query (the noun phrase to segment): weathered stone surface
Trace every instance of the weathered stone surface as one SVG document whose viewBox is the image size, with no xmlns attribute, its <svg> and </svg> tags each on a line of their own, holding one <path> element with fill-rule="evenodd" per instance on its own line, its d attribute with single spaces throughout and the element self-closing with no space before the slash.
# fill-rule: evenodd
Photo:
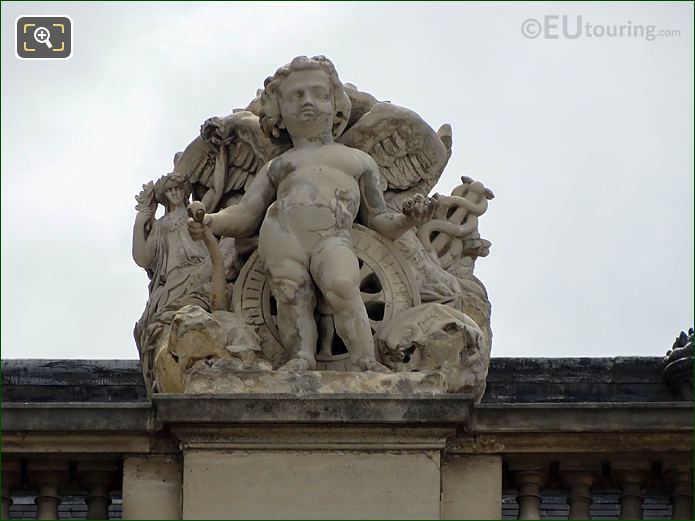
<svg viewBox="0 0 695 521">
<path fill-rule="evenodd" d="M 547 432 L 537 432 L 530 431 L 520 432 L 493 430 L 486 432 L 475 431 L 460 437 L 447 446 L 447 454 L 498 454 L 502 453 L 527 454 L 601 454 L 605 455 L 625 453 L 636 460 L 646 453 L 682 453 L 684 449 L 692 445 L 692 428 L 687 422 L 686 414 L 682 414 L 678 424 L 671 429 L 646 433 L 633 423 L 628 415 L 621 415 L 620 421 L 613 423 L 614 431 L 589 430 L 593 427 L 587 423 L 587 431 L 581 432 L 558 429 L 553 417 L 547 424 L 539 420 L 536 424 L 538 431 L 548 428 Z M 650 419 L 657 422 L 666 417 L 658 411 L 650 411 Z M 594 425 L 601 421 L 603 414 L 597 411 L 594 417 Z M 553 416 L 554 410 L 538 411 L 539 418 L 544 414 Z M 692 459 L 689 455 L 683 454 L 683 459 Z"/>
<path fill-rule="evenodd" d="M 123 460 L 123 515 L 125 519 L 181 519 L 182 462 L 179 457 L 150 455 L 146 457 L 128 457 Z"/>
<path fill-rule="evenodd" d="M 11 403 L 3 402 L 3 431 L 89 431 L 146 431 L 152 428 L 151 419 L 152 413 L 150 404 L 146 402 L 130 402 L 120 403 L 116 402 L 102 403 L 87 402 L 83 403 Z"/>
<path fill-rule="evenodd" d="M 210 310 L 213 269 L 208 253 L 202 243 L 192 239 L 186 229 L 187 217 L 186 203 L 192 188 L 187 178 L 178 172 L 159 178 L 157 183 L 150 182 L 144 185 L 142 190 L 136 198 L 138 211 L 133 228 L 132 252 L 134 261 L 147 272 L 150 279 L 149 298 L 142 315 L 135 326 L 134 335 L 140 356 L 144 378 L 149 388 L 154 385 L 155 359 L 169 335 L 171 323 L 176 312 L 186 305 L 197 305 Z M 237 255 L 233 240 L 227 239 L 220 243 L 223 269 L 232 276 Z M 165 207 L 165 214 L 155 221 L 155 215 L 158 205 Z"/>
<path fill-rule="evenodd" d="M 487 378 L 486 391 L 482 403 L 562 403 L 585 402 L 607 403 L 616 402 L 670 402 L 675 398 L 662 378 L 662 359 L 658 357 L 618 357 L 614 358 L 492 358 Z"/>
<path fill-rule="evenodd" d="M 183 519 L 439 519 L 440 501 L 440 457 L 438 451 L 403 452 L 316 451 L 190 451 L 184 458 Z"/>
<path fill-rule="evenodd" d="M 438 196 L 439 207 L 436 214 L 436 218 L 419 227 L 417 233 L 418 237 L 427 249 L 437 254 L 442 267 L 448 271 L 456 274 L 459 270 L 472 271 L 453 266 L 465 257 L 476 258 L 480 256 L 486 256 L 489 252 L 490 242 L 481 238 L 478 229 L 478 218 L 488 209 L 488 201 L 494 198 L 492 191 L 479 182 L 465 176 L 461 178 L 462 184 L 454 189 L 451 196 Z"/>
<path fill-rule="evenodd" d="M 669 350 L 664 358 L 664 363 L 663 378 L 674 390 L 677 395 L 682 399 L 688 401 L 693 401 L 693 379 L 695 355 L 694 354 L 695 334 L 693 328 L 690 328 L 687 334 L 683 331 L 676 339 L 671 350 Z"/>
<path fill-rule="evenodd" d="M 185 393 L 209 393 L 232 394 L 236 393 L 287 394 L 398 394 L 442 394 L 446 392 L 446 377 L 441 371 L 431 371 L 400 373 L 378 373 L 374 372 L 348 373 L 329 371 L 313 371 L 301 373 L 285 372 L 235 372 L 235 360 L 218 360 L 209 365 L 198 365 L 187 375 Z"/>
<path fill-rule="evenodd" d="M 427 301 L 463 311 L 477 326 L 482 338 L 477 341 L 483 369 L 470 369 L 479 362 L 464 360 L 465 370 L 447 369 L 450 393 L 474 388 L 480 397 L 491 345 L 490 306 L 485 289 L 473 275 L 474 259 L 488 254 L 490 243 L 479 237 L 478 221 L 493 193 L 482 184 L 465 176 L 450 196 L 428 195 L 439 179 L 452 153 L 452 130 L 446 123 L 436 131 L 415 112 L 375 98 L 351 85 L 343 85 L 332 62 L 323 56 L 299 56 L 267 78 L 252 103 L 228 116 L 208 118 L 201 127 L 200 136 L 174 157 L 174 172 L 142 187 L 133 235 L 133 258 L 151 277 L 149 301 L 135 332 L 147 385 L 153 392 L 187 392 L 186 371 L 196 363 L 196 376 L 222 374 L 222 365 L 209 369 L 184 357 L 197 344 L 196 358 L 208 343 L 217 345 L 214 323 L 190 334 L 191 348 L 180 347 L 181 356 L 171 348 L 177 329 L 172 317 L 186 304 L 197 304 L 206 311 L 229 311 L 227 288 L 234 284 L 234 310 L 258 331 L 262 356 L 276 369 L 292 372 L 317 370 L 390 372 L 375 351 L 374 338 L 384 324 L 401 312 Z M 181 236 L 182 210 L 190 195 L 188 237 Z M 159 221 L 153 218 L 158 203 L 168 211 Z M 217 351 L 206 359 L 229 359 Z M 417 369 L 440 368 L 436 362 Z M 215 392 L 215 385 L 205 385 L 206 392 Z"/>
<path fill-rule="evenodd" d="M 364 224 L 386 237 L 396 239 L 412 227 L 431 219 L 437 203 L 420 193 L 404 200 L 399 212 L 390 212 L 386 207 L 379 178 L 385 176 L 389 184 L 401 190 L 409 187 L 410 180 L 396 163 L 390 170 L 382 170 L 368 152 L 374 144 L 390 137 L 395 128 L 407 128 L 411 131 L 397 144 L 407 152 L 420 153 L 423 167 L 414 173 L 417 177 L 436 178 L 446 161 L 445 147 L 433 130 L 409 110 L 378 102 L 347 132 L 351 103 L 332 63 L 324 57 L 297 57 L 266 81 L 260 99 L 260 127 L 267 137 L 292 143 L 292 148 L 265 164 L 239 203 L 206 217 L 203 223 L 189 223 L 193 237 L 202 237 L 203 224 L 209 224 L 215 234 L 240 238 L 259 232 L 258 250 L 268 276 L 277 307 L 278 330 L 282 345 L 290 354 L 290 359 L 281 370 L 302 371 L 316 368 L 316 352 L 319 330 L 313 313 L 320 298 L 320 328 L 324 338 L 337 335 L 349 353 L 349 369 L 355 371 L 388 370 L 376 360 L 369 317 L 360 293 L 359 265 L 351 244 L 350 232 L 361 206 Z"/>
<path fill-rule="evenodd" d="M 153 403 L 158 422 L 181 425 L 208 423 L 213 419 L 220 426 L 226 424 L 234 425 L 255 424 L 285 425 L 302 424 L 341 426 L 373 424 L 384 425 L 457 425 L 464 428 L 468 423 L 472 407 L 471 396 L 456 394 L 424 394 L 307 394 L 300 396 L 293 394 L 238 394 L 216 395 L 203 394 L 153 395 Z"/>
<path fill-rule="evenodd" d="M 462 456 L 452 456 L 442 463 L 442 484 L 441 519 L 474 519 L 479 520 L 490 519 L 494 520 L 501 519 L 502 469 L 502 457 L 498 455 L 466 455 Z"/>
<path fill-rule="evenodd" d="M 465 314 L 451 307 L 435 303 L 429 303 L 414 307 L 402 313 L 384 326 L 377 336 L 381 354 L 387 366 L 399 371 L 439 370 L 445 375 L 448 392 L 466 392 L 474 395 L 479 402 L 482 397 L 485 387 L 485 379 L 489 362 L 489 354 L 483 334 L 478 325 Z"/>
<path fill-rule="evenodd" d="M 418 286 L 410 265 L 393 242 L 374 231 L 355 223 L 351 230 L 351 245 L 360 266 L 360 290 L 370 322 L 370 327 L 377 331 L 386 323 L 404 311 L 420 303 Z M 272 363 L 274 368 L 279 368 L 289 360 L 290 354 L 282 346 L 275 311 L 272 304 L 273 297 L 268 276 L 259 255 L 253 254 L 245 264 L 235 284 L 233 301 L 235 312 L 257 328 L 261 341 L 263 356 Z M 335 355 L 342 342 L 336 332 L 330 315 L 321 315 L 318 320 L 317 370 L 340 371 L 350 370 L 351 363 L 347 354 Z M 319 306 L 320 315 L 326 309 Z"/>
<path fill-rule="evenodd" d="M 156 388 L 161 392 L 169 392 L 180 393 L 186 390 L 188 374 L 194 367 L 197 374 L 215 360 L 230 360 L 226 366 L 227 370 L 270 370 L 272 366 L 267 362 L 258 360 L 257 354 L 260 350 L 259 340 L 253 328 L 234 314 L 226 311 L 216 311 L 209 313 L 198 306 L 187 305 L 178 310 L 174 315 L 167 341 L 159 349 L 155 359 L 155 376 Z M 219 374 L 219 371 L 207 371 L 208 375 Z"/>
<path fill-rule="evenodd" d="M 147 397 L 139 362 L 135 360 L 72 360 L 19 359 L 15 360 L 2 360 L 2 370 L 0 374 L 2 379 L 3 403 L 18 402 L 147 402 Z"/>
<path fill-rule="evenodd" d="M 667 427 L 673 431 L 692 430 L 692 405 L 683 402 L 659 403 L 558 403 L 516 404 L 511 407 L 507 404 L 482 404 L 476 407 L 472 427 L 477 431 L 514 432 L 537 432 L 545 430 L 558 432 L 582 432 L 593 431 L 602 432 L 626 430 L 627 425 L 632 429 L 647 431 L 662 431 Z"/>
<path fill-rule="evenodd" d="M 675 399 L 668 386 L 662 379 L 663 362 L 661 357 L 619 357 L 609 358 L 491 358 L 484 403 L 557 403 L 588 402 L 603 403 L 670 402 Z M 19 359 L 2 361 L 3 403 L 70 402 L 86 403 L 95 402 L 147 402 L 145 387 L 137 360 L 51 360 Z"/>
</svg>

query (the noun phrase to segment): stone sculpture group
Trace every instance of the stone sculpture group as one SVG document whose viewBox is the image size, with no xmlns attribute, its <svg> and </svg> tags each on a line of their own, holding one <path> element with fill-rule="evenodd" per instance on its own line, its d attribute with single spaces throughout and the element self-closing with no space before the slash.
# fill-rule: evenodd
<svg viewBox="0 0 695 521">
<path fill-rule="evenodd" d="M 145 185 L 139 195 L 133 235 L 133 258 L 150 276 L 149 299 L 134 332 L 148 391 L 161 393 L 302 392 L 468 392 L 479 401 L 484 390 L 491 346 L 490 307 L 485 288 L 473 273 L 476 258 L 488 255 L 490 243 L 478 235 L 478 220 L 494 195 L 488 188 L 466 176 L 450 196 L 429 195 L 451 157 L 452 135 L 448 124 L 435 131 L 413 111 L 375 98 L 352 85 L 342 83 L 330 59 L 301 57 L 278 69 L 247 107 L 203 122 L 199 136 L 175 156 L 173 172 Z M 155 211 L 161 203 L 165 215 L 155 220 Z"/>
</svg>

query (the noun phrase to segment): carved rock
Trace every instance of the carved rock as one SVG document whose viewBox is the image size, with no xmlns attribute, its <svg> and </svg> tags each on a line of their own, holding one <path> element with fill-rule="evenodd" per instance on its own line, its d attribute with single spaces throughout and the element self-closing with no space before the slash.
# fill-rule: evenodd
<svg viewBox="0 0 695 521">
<path fill-rule="evenodd" d="M 485 389 L 485 380 L 489 363 L 489 354 L 486 350 L 484 336 L 477 324 L 465 314 L 445 305 L 430 303 L 409 309 L 388 323 L 377 336 L 382 357 L 387 366 L 399 372 L 414 371 L 440 370 L 446 376 L 448 392 L 471 392 L 479 402 Z"/>
<path fill-rule="evenodd" d="M 430 371 L 399 373 L 312 371 L 298 373 L 278 371 L 238 372 L 232 360 L 216 360 L 208 362 L 199 362 L 186 376 L 185 393 L 216 394 L 257 393 L 326 394 L 442 394 L 446 392 L 447 381 L 443 372 Z"/>
<path fill-rule="evenodd" d="M 207 312 L 199 306 L 187 305 L 175 313 L 167 341 L 159 348 L 155 361 L 155 370 L 158 392 L 184 392 L 186 376 L 200 361 L 219 360 L 227 360 L 236 371 L 270 369 L 270 363 L 262 364 L 257 355 L 260 351 L 259 340 L 253 328 L 232 313 L 224 311 Z"/>
<path fill-rule="evenodd" d="M 695 343 L 695 334 L 693 328 L 689 328 L 688 334 L 681 332 L 674 342 L 672 349 L 668 351 L 664 359 L 664 363 L 663 378 L 679 395 L 681 399 L 693 401 L 693 364 L 695 359 L 693 351 L 693 346 Z"/>
</svg>

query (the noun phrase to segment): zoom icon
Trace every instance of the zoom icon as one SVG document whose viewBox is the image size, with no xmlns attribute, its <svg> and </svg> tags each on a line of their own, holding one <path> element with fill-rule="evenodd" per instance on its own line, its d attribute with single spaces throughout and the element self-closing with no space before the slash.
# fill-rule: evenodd
<svg viewBox="0 0 695 521">
<path fill-rule="evenodd" d="M 72 19 L 68 16 L 19 16 L 16 21 L 16 56 L 21 59 L 68 59 L 72 52 Z"/>
</svg>

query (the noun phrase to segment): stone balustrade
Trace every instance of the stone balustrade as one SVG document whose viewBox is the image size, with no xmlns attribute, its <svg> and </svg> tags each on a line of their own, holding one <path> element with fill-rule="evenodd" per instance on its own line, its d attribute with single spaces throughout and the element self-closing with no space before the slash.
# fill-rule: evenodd
<svg viewBox="0 0 695 521">
<path fill-rule="evenodd" d="M 141 518 L 154 519 L 261 517 L 302 517 L 308 501 L 299 496 L 289 512 L 287 500 L 300 495 L 301 484 L 319 479 L 310 503 L 331 518 L 350 512 L 353 517 L 410 517 L 453 519 L 691 519 L 693 513 L 692 402 L 684 401 L 662 380 L 660 359 L 512 360 L 493 360 L 485 400 L 474 406 L 466 395 L 430 396 L 230 396 L 156 395 L 147 400 L 136 365 L 123 362 L 25 362 L 3 366 L 2 479 L 2 518 L 73 519 Z M 285 495 L 287 482 L 295 492 Z"/>
<path fill-rule="evenodd" d="M 504 518 L 536 520 L 547 518 L 564 519 L 590 519 L 597 514 L 601 518 L 638 519 L 692 519 L 693 491 L 693 466 L 683 459 L 674 459 L 672 455 L 651 455 L 647 458 L 630 460 L 621 455 L 608 455 L 598 459 L 592 454 L 582 458 L 576 455 L 544 457 L 534 457 L 509 455 L 503 457 L 505 493 L 499 500 L 509 497 L 516 500 L 516 506 L 508 502 L 502 512 Z M 129 486 L 123 479 L 121 462 L 114 460 L 69 460 L 52 458 L 48 459 L 9 458 L 2 461 L 2 520 L 24 517 L 28 510 L 11 509 L 13 498 L 21 498 L 24 505 L 33 497 L 36 519 L 82 518 L 87 519 L 110 519 L 109 508 L 113 496 L 120 497 L 120 490 Z M 60 501 L 67 496 L 69 503 L 59 516 Z M 652 498 L 652 508 L 643 504 L 646 497 Z M 122 515 L 120 506 L 111 513 L 118 517 Z M 591 506 L 596 497 L 604 506 Z M 615 501 L 606 502 L 607 497 Z"/>
<path fill-rule="evenodd" d="M 693 495 L 693 468 L 686 455 L 677 463 L 671 455 L 644 455 L 628 459 L 623 455 L 608 455 L 598 458 L 593 454 L 587 454 L 580 458 L 575 455 L 545 457 L 509 456 L 504 457 L 506 472 L 505 479 L 507 486 L 505 490 L 506 506 L 503 511 L 504 519 L 592 519 L 594 515 L 592 505 L 596 497 L 603 504 L 596 507 L 598 518 L 639 519 L 692 519 Z M 644 504 L 646 496 L 652 499 L 651 509 Z"/>
<path fill-rule="evenodd" d="M 35 519 L 54 520 L 65 518 L 80 518 L 96 520 L 109 519 L 109 508 L 112 494 L 120 495 L 122 476 L 120 461 L 110 459 L 88 460 L 84 461 L 61 458 L 59 454 L 48 454 L 43 457 L 32 456 L 26 458 L 2 457 L 2 519 L 25 518 L 27 510 L 35 512 Z M 66 497 L 71 499 L 67 512 L 60 513 L 61 501 Z M 33 500 L 34 508 L 28 508 L 28 498 Z M 12 508 L 14 501 L 17 497 L 23 500 Z M 83 503 L 82 509 L 76 500 Z"/>
</svg>

